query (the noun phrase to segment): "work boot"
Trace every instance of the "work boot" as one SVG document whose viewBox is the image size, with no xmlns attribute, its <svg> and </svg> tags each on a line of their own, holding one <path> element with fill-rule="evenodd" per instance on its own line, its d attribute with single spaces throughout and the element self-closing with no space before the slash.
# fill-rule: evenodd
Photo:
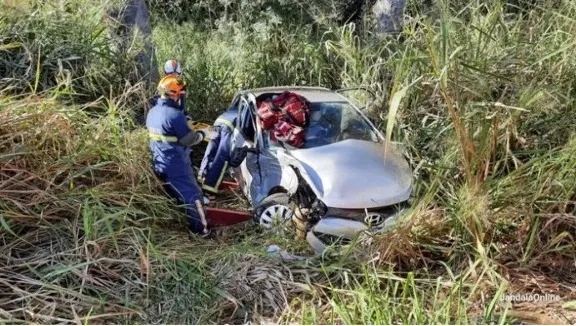
<svg viewBox="0 0 576 326">
<path fill-rule="evenodd" d="M 216 231 L 211 229 L 208 229 L 208 231 L 204 233 L 198 233 L 193 231 L 189 229 L 188 231 L 190 239 L 195 239 L 193 238 L 199 239 L 197 238 L 203 239 L 207 239 L 214 240 L 218 238 L 218 235 Z"/>
<path fill-rule="evenodd" d="M 201 235 L 200 236 L 205 239 L 209 239 L 214 240 L 218 238 L 218 235 L 216 231 L 211 229 L 210 228 L 207 232 Z"/>
</svg>

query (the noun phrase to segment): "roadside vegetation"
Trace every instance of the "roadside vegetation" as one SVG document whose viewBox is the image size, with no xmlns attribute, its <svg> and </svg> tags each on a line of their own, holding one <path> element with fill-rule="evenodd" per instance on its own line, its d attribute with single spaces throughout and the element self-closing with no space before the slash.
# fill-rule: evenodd
<svg viewBox="0 0 576 326">
<path fill-rule="evenodd" d="M 159 65 L 169 58 L 183 60 L 189 93 L 187 102 L 196 119 L 209 123 L 227 107 L 237 89 L 274 85 L 310 85 L 337 88 L 369 86 L 378 96 L 367 109 L 374 122 L 403 150 L 415 172 L 414 208 L 392 231 L 325 256 L 297 262 L 283 262 L 265 253 L 267 245 L 276 244 L 294 254 L 309 254 L 306 244 L 245 225 L 226 230 L 219 243 L 190 239 L 186 233 L 184 212 L 165 196 L 150 169 L 146 133 L 133 117 L 145 112 L 152 90 L 132 77 L 141 42 L 121 47 L 109 11 L 120 2 L 69 0 L 55 2 L 29 1 L 1 1 L 0 20 L 0 294 L 0 320 L 4 323 L 230 323 L 377 324 L 512 323 L 517 321 L 575 323 L 576 277 L 576 40 L 576 2 L 547 0 L 511 4 L 503 0 L 438 2 L 429 6 L 409 0 L 403 33 L 397 37 L 372 34 L 369 19 L 358 25 L 341 25 L 332 17 L 333 3 L 284 0 L 262 11 L 265 1 L 241 1 L 242 6 L 218 8 L 213 0 L 190 5 L 179 0 L 166 7 L 161 0 L 150 1 L 153 18 L 153 39 Z M 504 294 L 560 295 L 561 301 L 510 304 L 499 299 Z M 230 194 L 223 205 L 246 207 L 239 194 Z"/>
</svg>

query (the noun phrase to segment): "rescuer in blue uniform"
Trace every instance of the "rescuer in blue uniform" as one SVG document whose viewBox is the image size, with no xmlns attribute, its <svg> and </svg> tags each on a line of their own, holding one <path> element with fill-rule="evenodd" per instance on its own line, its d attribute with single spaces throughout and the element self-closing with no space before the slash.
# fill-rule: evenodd
<svg viewBox="0 0 576 326">
<path fill-rule="evenodd" d="M 180 102 L 185 93 L 184 84 L 181 79 L 175 76 L 166 76 L 160 82 L 158 88 L 160 97 L 148 113 L 146 123 L 149 132 L 150 140 L 149 144 L 152 155 L 152 162 L 154 171 L 165 184 L 165 188 L 168 193 L 186 206 L 190 231 L 211 238 L 214 234 L 208 230 L 206 219 L 202 205 L 203 197 L 202 190 L 195 179 L 190 158 L 191 151 L 190 147 L 201 143 L 206 135 L 205 131 L 193 131 L 189 126 L 184 113 L 181 108 Z"/>
<path fill-rule="evenodd" d="M 204 155 L 198 174 L 204 190 L 216 194 L 226 171 L 230 164 L 231 150 L 231 145 L 230 141 L 235 127 L 238 109 L 234 106 L 222 114 L 216 119 L 213 125 L 214 127 L 213 138 L 211 138 Z"/>
</svg>

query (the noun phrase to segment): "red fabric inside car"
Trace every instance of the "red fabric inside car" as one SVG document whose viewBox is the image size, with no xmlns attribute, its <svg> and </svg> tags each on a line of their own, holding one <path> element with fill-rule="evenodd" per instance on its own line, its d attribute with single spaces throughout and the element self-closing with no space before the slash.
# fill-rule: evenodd
<svg viewBox="0 0 576 326">
<path fill-rule="evenodd" d="M 258 109 L 258 115 L 260 124 L 264 130 L 272 130 L 270 138 L 274 141 L 282 141 L 294 147 L 300 147 L 304 145 L 305 137 L 305 132 L 304 127 L 308 124 L 310 104 L 307 99 L 293 92 L 286 91 L 274 98 L 260 103 Z"/>
</svg>

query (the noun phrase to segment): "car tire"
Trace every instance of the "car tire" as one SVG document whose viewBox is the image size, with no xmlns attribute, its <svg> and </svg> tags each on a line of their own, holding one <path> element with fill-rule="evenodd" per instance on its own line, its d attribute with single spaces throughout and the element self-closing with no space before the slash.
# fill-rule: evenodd
<svg viewBox="0 0 576 326">
<path fill-rule="evenodd" d="M 270 195 L 263 200 L 259 204 L 254 211 L 254 220 L 257 224 L 267 228 L 273 227 L 269 224 L 270 219 L 274 218 L 274 215 L 279 214 L 284 221 L 291 220 L 291 218 L 294 213 L 293 209 L 290 204 L 290 196 L 286 193 L 275 193 Z"/>
</svg>

